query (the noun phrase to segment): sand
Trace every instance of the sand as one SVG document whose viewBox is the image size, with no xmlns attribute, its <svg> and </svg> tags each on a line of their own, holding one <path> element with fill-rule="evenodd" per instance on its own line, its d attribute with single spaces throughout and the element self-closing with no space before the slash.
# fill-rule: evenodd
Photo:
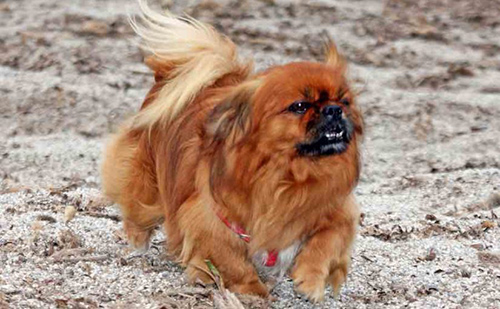
<svg viewBox="0 0 500 309">
<path fill-rule="evenodd" d="M 334 38 L 350 63 L 349 74 L 357 91 L 366 122 L 362 177 L 356 191 L 363 213 L 348 281 L 337 300 L 329 293 L 324 304 L 314 305 L 297 295 L 289 278 L 281 279 L 273 291 L 275 302 L 240 297 L 247 308 L 500 308 L 500 22 L 499 0 L 301 1 L 282 0 L 153 1 L 154 7 L 187 13 L 214 25 L 237 43 L 243 56 L 255 58 L 257 69 L 294 60 L 321 60 L 321 34 L 326 31 Z M 103 148 L 110 133 L 139 107 L 152 82 L 127 21 L 127 14 L 138 10 L 134 0 L 108 1 L 6 0 L 0 4 L 0 308 L 212 308 L 215 288 L 187 285 L 182 269 L 164 255 L 162 231 L 158 231 L 151 249 L 142 255 L 130 249 L 121 230 L 119 211 L 101 196 L 99 169 Z M 65 212 L 69 206 L 77 210 L 75 218 L 65 223 Z"/>
</svg>

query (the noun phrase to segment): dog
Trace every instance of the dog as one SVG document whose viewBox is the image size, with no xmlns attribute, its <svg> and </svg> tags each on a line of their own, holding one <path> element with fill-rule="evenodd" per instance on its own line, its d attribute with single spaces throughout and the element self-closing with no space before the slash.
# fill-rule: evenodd
<svg viewBox="0 0 500 309">
<path fill-rule="evenodd" d="M 326 286 L 330 283 L 337 294 L 348 273 L 352 244 L 356 235 L 359 213 L 353 192 L 360 174 L 360 146 L 363 134 L 363 120 L 353 92 L 346 77 L 346 62 L 332 41 L 326 41 L 326 60 L 322 62 L 297 62 L 270 67 L 265 71 L 254 73 L 252 62 L 240 60 L 233 42 L 210 26 L 191 18 L 157 13 L 140 0 L 141 18 L 132 19 L 131 24 L 142 40 L 144 48 L 152 53 L 144 60 L 154 73 L 155 82 L 142 104 L 140 111 L 125 123 L 109 143 L 102 166 L 103 188 L 106 195 L 121 206 L 124 230 L 130 243 L 139 248 L 147 248 L 155 228 L 163 223 L 167 238 L 167 249 L 185 268 L 189 280 L 211 282 L 207 260 L 217 268 L 227 288 L 233 292 L 269 296 L 269 290 L 259 277 L 259 268 L 282 273 L 288 271 L 298 292 L 315 302 L 323 300 Z"/>
</svg>

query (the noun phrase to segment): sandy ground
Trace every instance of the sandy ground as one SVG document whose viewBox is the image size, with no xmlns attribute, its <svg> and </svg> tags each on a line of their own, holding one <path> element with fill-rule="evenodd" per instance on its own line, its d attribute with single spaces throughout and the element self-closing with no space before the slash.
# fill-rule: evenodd
<svg viewBox="0 0 500 309">
<path fill-rule="evenodd" d="M 255 57 L 258 68 L 299 59 L 319 59 L 321 55 L 320 33 L 330 32 L 350 62 L 350 76 L 360 93 L 359 100 L 365 115 L 367 133 L 364 145 L 364 170 L 357 192 L 364 216 L 355 250 L 352 270 L 338 300 L 330 296 L 317 308 L 500 308 L 500 119 L 500 0 L 435 0 L 243 1 L 162 1 L 154 3 L 159 7 L 182 11 L 215 25 L 239 44 L 243 55 Z M 158 232 L 153 248 L 141 257 L 130 250 L 121 231 L 119 213 L 100 196 L 99 164 L 107 135 L 126 117 L 136 111 L 152 82 L 125 16 L 137 9 L 133 0 L 112 1 L 84 0 L 0 0 L 0 308 L 212 308 L 213 289 L 187 286 L 181 269 L 164 256 L 162 232 Z M 246 308 L 315 308 L 293 292 L 291 280 L 284 278 L 273 291 L 274 303 L 243 298 Z M 65 224 L 65 209 L 72 206 L 78 210 L 75 219 Z"/>
</svg>

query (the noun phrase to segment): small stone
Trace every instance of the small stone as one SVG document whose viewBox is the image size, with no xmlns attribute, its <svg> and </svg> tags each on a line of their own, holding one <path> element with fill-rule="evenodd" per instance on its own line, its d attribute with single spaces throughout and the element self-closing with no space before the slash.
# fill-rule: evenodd
<svg viewBox="0 0 500 309">
<path fill-rule="evenodd" d="M 40 215 L 36 217 L 37 220 L 42 221 L 46 221 L 50 223 L 56 223 L 57 221 L 56 219 L 51 216 L 47 215 Z"/>
<path fill-rule="evenodd" d="M 436 252 L 434 248 L 431 248 L 429 251 L 429 252 L 425 258 L 426 261 L 431 261 L 435 260 L 436 256 L 437 256 Z"/>
<path fill-rule="evenodd" d="M 75 217 L 77 210 L 74 206 L 67 206 L 65 209 L 64 218 L 64 222 L 67 223 L 69 222 Z"/>
<path fill-rule="evenodd" d="M 470 245 L 470 247 L 475 248 L 473 249 L 480 250 L 478 251 L 484 250 L 484 245 L 480 243 L 478 243 Z"/>
<path fill-rule="evenodd" d="M 490 229 L 495 227 L 496 226 L 495 222 L 487 220 L 481 223 L 482 228 L 486 229 Z"/>
<path fill-rule="evenodd" d="M 92 20 L 85 22 L 82 27 L 82 32 L 85 33 L 97 35 L 102 36 L 108 34 L 110 30 L 110 27 L 104 22 Z"/>
<path fill-rule="evenodd" d="M 480 261 L 486 264 L 499 265 L 500 267 L 500 253 L 499 251 L 493 252 L 486 252 L 482 251 L 484 252 L 478 252 L 477 254 Z"/>
<path fill-rule="evenodd" d="M 467 269 L 462 269 L 461 272 L 461 276 L 465 278 L 470 278 L 471 276 L 471 271 Z"/>
<path fill-rule="evenodd" d="M 128 265 L 128 263 L 126 259 L 121 257 L 119 260 L 119 265 L 124 266 Z"/>
<path fill-rule="evenodd" d="M 486 202 L 487 206 L 491 209 L 493 209 L 499 207 L 500 207 L 500 193 L 494 192 L 496 193 L 491 194 Z"/>
<path fill-rule="evenodd" d="M 435 221 L 437 220 L 437 217 L 435 215 L 431 214 L 427 214 L 425 217 L 426 220 Z"/>
</svg>

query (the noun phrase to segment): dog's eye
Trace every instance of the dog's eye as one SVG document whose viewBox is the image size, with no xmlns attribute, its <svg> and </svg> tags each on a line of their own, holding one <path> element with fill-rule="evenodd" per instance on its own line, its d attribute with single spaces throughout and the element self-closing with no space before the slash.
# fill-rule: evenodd
<svg viewBox="0 0 500 309">
<path fill-rule="evenodd" d="M 288 111 L 298 114 L 304 114 L 311 106 L 312 105 L 308 102 L 299 101 L 292 104 L 288 107 Z"/>
<path fill-rule="evenodd" d="M 350 103 L 349 99 L 345 98 L 344 98 L 340 100 L 340 104 L 341 103 L 345 106 L 349 106 L 350 104 Z"/>
</svg>

